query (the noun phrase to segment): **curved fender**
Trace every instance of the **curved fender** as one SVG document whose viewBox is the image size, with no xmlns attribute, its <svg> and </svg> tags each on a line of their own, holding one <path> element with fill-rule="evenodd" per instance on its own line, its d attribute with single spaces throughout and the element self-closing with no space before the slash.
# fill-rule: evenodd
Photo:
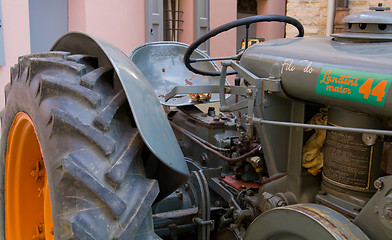
<svg viewBox="0 0 392 240">
<path fill-rule="evenodd" d="M 98 62 L 100 66 L 113 67 L 121 83 L 125 93 L 137 126 L 142 137 L 145 143 L 154 155 L 159 159 L 160 163 L 147 164 L 146 168 L 147 176 L 159 180 L 160 194 L 157 198 L 161 198 L 170 193 L 185 182 L 189 175 L 188 169 L 182 152 L 161 105 L 152 88 L 138 68 L 121 50 L 110 44 L 96 38 L 83 33 L 73 32 L 64 35 L 52 46 L 51 51 L 62 51 L 71 52 L 71 54 L 84 54 L 98 57 Z"/>
</svg>

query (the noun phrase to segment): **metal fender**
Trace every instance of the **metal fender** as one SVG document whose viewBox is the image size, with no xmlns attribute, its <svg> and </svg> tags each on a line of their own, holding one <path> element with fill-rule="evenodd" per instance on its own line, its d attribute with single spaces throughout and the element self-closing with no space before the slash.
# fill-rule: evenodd
<svg viewBox="0 0 392 240">
<path fill-rule="evenodd" d="M 120 50 L 113 45 L 84 33 L 72 32 L 64 35 L 52 46 L 51 51 L 65 51 L 74 54 L 84 54 L 97 57 L 99 65 L 110 68 L 113 67 L 121 83 L 137 126 L 144 142 L 159 161 L 154 160 L 148 160 L 146 168 L 147 176 L 159 180 L 160 192 L 159 199 L 170 193 L 185 182 L 189 176 L 188 169 L 184 157 L 161 105 L 152 88 L 144 76 L 135 64 Z"/>
</svg>

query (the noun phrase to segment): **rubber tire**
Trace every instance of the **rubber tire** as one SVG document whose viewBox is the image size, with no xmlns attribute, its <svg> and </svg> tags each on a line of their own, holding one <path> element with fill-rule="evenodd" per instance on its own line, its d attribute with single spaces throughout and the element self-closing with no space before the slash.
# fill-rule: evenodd
<svg viewBox="0 0 392 240">
<path fill-rule="evenodd" d="M 73 55 L 63 52 L 49 52 L 21 57 L 18 62 L 11 70 L 11 83 L 6 86 L 6 104 L 2 118 L 0 177 L 0 199 L 2 203 L 0 207 L 0 230 L 3 234 L 0 238 L 4 238 L 4 176 L 8 134 L 16 114 L 21 111 L 27 113 L 34 124 L 43 155 L 48 177 L 55 239 L 133 239 L 141 236 L 145 232 L 152 231 L 152 224 L 142 224 L 145 219 L 151 218 L 151 206 L 159 192 L 158 181 L 145 178 L 143 159 L 152 155 L 146 148 L 133 121 L 125 95 L 112 69 L 100 67 L 96 58 L 83 55 Z M 151 225 L 151 229 L 145 229 L 146 225 Z"/>
</svg>

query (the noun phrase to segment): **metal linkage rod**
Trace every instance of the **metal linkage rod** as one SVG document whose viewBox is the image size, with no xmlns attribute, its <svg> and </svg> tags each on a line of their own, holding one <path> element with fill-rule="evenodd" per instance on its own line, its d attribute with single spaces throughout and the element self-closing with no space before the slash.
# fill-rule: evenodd
<svg viewBox="0 0 392 240">
<path fill-rule="evenodd" d="M 292 127 L 309 128 L 327 130 L 342 131 L 351 132 L 366 133 L 380 135 L 385 135 L 392 136 L 392 131 L 384 130 L 372 129 L 358 128 L 344 127 L 330 126 L 320 125 L 310 124 L 296 123 L 288 122 L 272 121 L 266 120 L 259 118 L 251 118 L 251 121 L 257 124 L 266 124 L 283 126 Z"/>
</svg>

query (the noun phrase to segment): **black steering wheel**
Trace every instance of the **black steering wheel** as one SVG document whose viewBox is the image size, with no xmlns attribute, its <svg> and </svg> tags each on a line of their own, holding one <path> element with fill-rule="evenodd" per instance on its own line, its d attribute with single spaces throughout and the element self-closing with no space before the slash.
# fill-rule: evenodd
<svg viewBox="0 0 392 240">
<path fill-rule="evenodd" d="M 184 55 L 184 62 L 186 67 L 191 71 L 198 74 L 209 76 L 218 76 L 222 73 L 219 71 L 203 71 L 192 67 L 191 64 L 200 61 L 213 61 L 214 59 L 209 60 L 207 59 L 191 59 L 190 57 L 194 50 L 207 40 L 221 33 L 229 30 L 236 27 L 245 25 L 248 31 L 250 24 L 258 22 L 270 22 L 272 21 L 288 23 L 296 27 L 299 33 L 296 37 L 304 37 L 304 29 L 301 23 L 297 20 L 293 18 L 287 16 L 277 15 L 258 15 L 244 18 L 236 20 L 220 26 L 208 32 L 191 44 L 187 50 Z M 226 75 L 231 75 L 236 74 L 236 71 L 228 71 Z M 234 57 L 228 57 L 224 59 L 238 60 L 238 58 Z M 247 46 L 247 38 L 246 40 L 246 48 Z"/>
</svg>

